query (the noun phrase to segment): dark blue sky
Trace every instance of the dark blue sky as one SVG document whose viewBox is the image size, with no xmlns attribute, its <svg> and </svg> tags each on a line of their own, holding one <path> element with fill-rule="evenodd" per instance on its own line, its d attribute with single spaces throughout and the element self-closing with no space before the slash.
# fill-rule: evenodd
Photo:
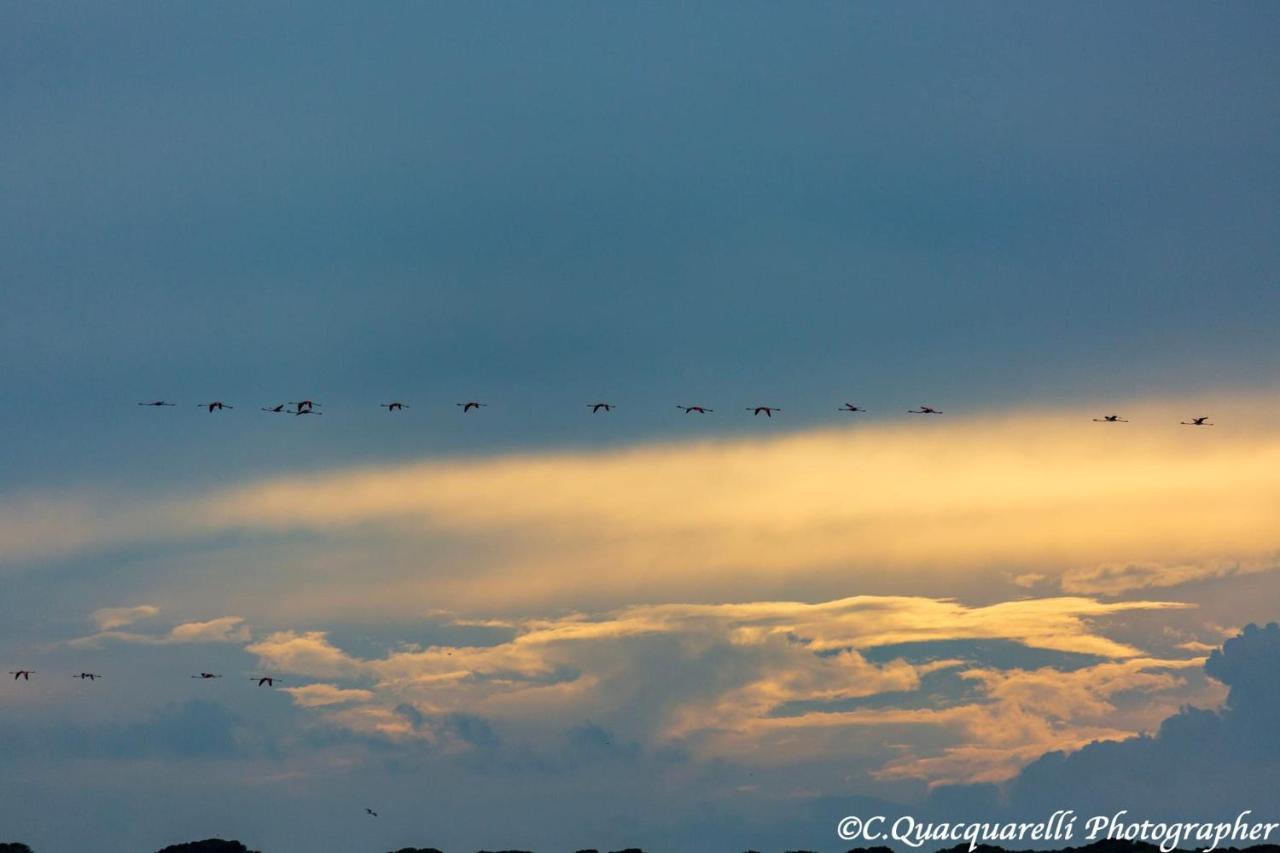
<svg viewBox="0 0 1280 853">
<path fill-rule="evenodd" d="M 493 7 L 410 3 L 373 6 L 243 4 L 204 7 L 13 4 L 4 11 L 0 136 L 0 295 L 1 438 L 20 450 L 5 480 L 75 482 L 83 466 L 130 469 L 171 450 L 173 471 L 285 467 L 324 452 L 330 460 L 601 440 L 579 419 L 581 402 L 607 397 L 625 405 L 608 438 L 633 438 L 687 429 L 672 406 L 699 399 L 729 409 L 764 401 L 784 406 L 793 424 L 823 420 L 846 397 L 895 412 L 925 400 L 954 408 L 1266 384 L 1280 363 L 1275 327 L 1280 315 L 1280 107 L 1273 47 L 1280 14 L 1271 4 L 871 5 L 736 5 L 546 4 Z M 362 421 L 300 440 L 239 422 L 225 444 L 184 411 L 181 446 L 152 431 L 155 412 L 101 409 L 164 395 L 188 402 L 222 397 L 248 409 L 301 394 L 354 406 L 402 396 L 439 415 L 430 439 Z M 484 396 L 506 420 L 480 436 L 456 432 L 451 402 Z M 198 467 L 183 450 L 192 439 L 204 448 Z"/>
</svg>

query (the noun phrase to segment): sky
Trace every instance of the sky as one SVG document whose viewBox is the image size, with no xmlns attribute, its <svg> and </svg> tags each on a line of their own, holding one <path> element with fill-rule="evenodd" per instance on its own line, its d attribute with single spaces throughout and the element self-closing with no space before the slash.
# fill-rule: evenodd
<svg viewBox="0 0 1280 853">
<path fill-rule="evenodd" d="M 350 4 L 4 4 L 0 25 L 0 663 L 36 674 L 0 686 L 0 841 L 125 853 L 207 836 L 236 837 L 262 851 L 627 847 L 673 852 L 843 848 L 834 827 L 847 813 L 1036 818 L 1069 807 L 1207 817 L 1278 806 L 1262 783 L 1274 777 L 1280 574 L 1280 203 L 1280 8 L 1268 3 Z M 271 414 L 258 409 L 297 399 L 319 400 L 322 418 Z"/>
</svg>

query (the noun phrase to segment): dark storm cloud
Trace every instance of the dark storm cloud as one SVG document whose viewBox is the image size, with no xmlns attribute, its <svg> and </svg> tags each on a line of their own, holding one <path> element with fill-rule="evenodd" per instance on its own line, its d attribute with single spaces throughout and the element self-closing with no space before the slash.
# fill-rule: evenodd
<svg viewBox="0 0 1280 853">
<path fill-rule="evenodd" d="M 1220 712 L 1189 707 L 1164 720 L 1156 733 L 1122 741 L 1095 743 L 1069 754 L 1054 751 L 1029 764 L 1001 793 L 993 786 L 966 786 L 936 789 L 930 801 L 938 809 L 974 813 L 974 809 L 1007 809 L 1027 817 L 1052 813 L 1055 808 L 1072 808 L 1084 815 L 1103 814 L 1127 807 L 1133 814 L 1154 818 L 1230 818 L 1247 808 L 1262 808 L 1272 801 L 1270 791 L 1280 772 L 1280 687 L 1280 625 L 1271 623 L 1262 628 L 1251 624 L 1209 657 L 1204 671 L 1231 688 L 1225 707 Z"/>
</svg>

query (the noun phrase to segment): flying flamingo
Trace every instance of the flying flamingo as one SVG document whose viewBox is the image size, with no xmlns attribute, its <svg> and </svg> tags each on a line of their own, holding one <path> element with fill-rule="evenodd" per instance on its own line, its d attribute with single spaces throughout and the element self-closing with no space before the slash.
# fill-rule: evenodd
<svg viewBox="0 0 1280 853">
<path fill-rule="evenodd" d="M 287 410 L 287 413 L 297 416 L 302 415 L 322 415 L 323 413 L 310 408 L 302 408 L 300 407 L 294 410 Z"/>
<path fill-rule="evenodd" d="M 94 681 L 98 678 L 103 677 L 99 674 L 81 672 L 83 673 L 71 676 L 74 678 Z"/>
<path fill-rule="evenodd" d="M 176 406 L 176 404 L 174 403 L 162 400 L 157 400 L 155 401 L 138 403 L 139 406 L 157 407 L 168 406 Z"/>
<path fill-rule="evenodd" d="M 261 408 L 261 411 L 273 413 L 284 413 L 287 404 L 280 404 L 273 407 L 265 407 Z"/>
<path fill-rule="evenodd" d="M 302 401 L 289 401 L 290 404 L 295 406 L 300 410 L 305 409 L 309 410 L 315 407 L 323 405 L 311 400 L 304 400 Z"/>
<path fill-rule="evenodd" d="M 851 412 L 865 412 L 868 410 L 850 403 L 846 403 L 836 411 Z"/>
<path fill-rule="evenodd" d="M 376 818 L 379 815 L 371 809 L 366 807 L 364 811 L 368 814 Z"/>
<path fill-rule="evenodd" d="M 216 410 L 231 409 L 235 408 L 220 401 L 214 401 L 208 403 L 196 404 L 200 407 L 206 407 L 210 413 L 214 412 Z"/>
<path fill-rule="evenodd" d="M 389 412 L 400 411 L 409 407 L 408 405 L 402 402 L 395 402 L 380 404 L 380 407 L 386 408 Z"/>
<path fill-rule="evenodd" d="M 1129 422 L 1118 415 L 1112 414 L 1114 415 L 1107 415 L 1102 418 L 1094 418 L 1093 422 L 1105 422 L 1110 423 Z"/>
<path fill-rule="evenodd" d="M 699 405 L 687 406 L 682 406 L 678 405 L 677 408 L 683 410 L 686 414 L 693 413 L 703 414 L 715 411 L 713 410 Z"/>
<path fill-rule="evenodd" d="M 279 677 L 267 676 L 260 677 L 250 677 L 249 680 L 257 682 L 257 686 L 266 686 L 273 687 L 275 682 L 279 680 L 284 680 Z"/>
<path fill-rule="evenodd" d="M 467 402 L 462 402 L 456 403 L 456 405 L 462 407 L 464 414 L 474 409 L 477 409 L 488 405 L 489 404 L 473 401 L 469 401 Z"/>
<path fill-rule="evenodd" d="M 36 671 L 30 670 L 19 670 L 17 671 L 10 671 L 10 674 L 13 675 L 15 681 L 20 678 L 25 681 L 29 681 L 29 676 Z"/>
<path fill-rule="evenodd" d="M 1196 417 L 1189 421 L 1179 422 L 1183 425 L 1200 426 L 1213 426 L 1214 424 L 1207 422 L 1207 416 L 1202 417 Z"/>
<path fill-rule="evenodd" d="M 942 410 L 937 410 L 929 406 L 921 405 L 918 410 L 908 410 L 908 413 L 929 414 L 942 414 Z"/>
<path fill-rule="evenodd" d="M 206 672 L 202 672 L 197 675 L 190 676 L 191 678 L 205 680 L 219 678 L 223 677 L 219 674 L 214 674 Z"/>
<path fill-rule="evenodd" d="M 747 407 L 747 410 L 753 412 L 753 416 L 757 416 L 762 412 L 766 414 L 766 416 L 771 418 L 774 412 L 779 412 L 782 410 L 778 407 L 764 406 L 757 406 L 755 407 Z"/>
<path fill-rule="evenodd" d="M 617 406 L 613 404 L 602 402 L 592 404 L 588 404 L 591 409 L 593 414 L 602 410 L 607 413 Z"/>
</svg>

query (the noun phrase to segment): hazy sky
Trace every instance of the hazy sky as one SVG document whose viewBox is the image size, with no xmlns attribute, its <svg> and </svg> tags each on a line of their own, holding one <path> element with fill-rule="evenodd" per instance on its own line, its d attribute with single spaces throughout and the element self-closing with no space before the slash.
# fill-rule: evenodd
<svg viewBox="0 0 1280 853">
<path fill-rule="evenodd" d="M 1248 623 L 1277 619 L 1280 503 L 1280 58 L 1280 6 L 1262 3 L 882 4 L 8 4 L 0 21 L 0 659 L 38 674 L 0 689 L 0 833 L 43 850 L 131 851 L 207 835 L 235 835 L 263 851 L 649 845 L 677 853 L 793 845 L 836 851 L 835 821 L 879 801 L 960 813 L 1041 808 L 1044 754 L 1168 727 L 1169 735 L 1116 747 L 1182 757 L 1188 725 L 1254 732 L 1274 707 L 1238 685 L 1271 678 L 1275 634 L 1249 635 L 1239 668 L 1204 667 L 1207 655 Z M 1219 772 L 1266 779 L 1280 757 L 1220 749 Z M 258 407 L 306 397 L 324 402 L 323 418 L 264 415 Z M 1229 684 L 1244 702 L 1207 718 L 1177 716 L 1183 704 L 1223 710 Z M 1154 780 L 1143 801 L 1175 809 L 1182 795 Z M 1116 760 L 1090 746 L 1061 775 Z M 258 672 L 285 676 L 275 691 L 249 684 Z M 924 402 L 946 411 L 934 420 L 904 414 Z M 217 398 L 236 409 L 211 415 L 194 405 Z M 760 403 L 783 407 L 772 420 L 743 411 Z M 491 404 L 463 417 L 456 400 Z M 1129 424 L 1090 421 L 1118 410 Z M 1204 414 L 1212 430 L 1177 423 Z"/>
</svg>

